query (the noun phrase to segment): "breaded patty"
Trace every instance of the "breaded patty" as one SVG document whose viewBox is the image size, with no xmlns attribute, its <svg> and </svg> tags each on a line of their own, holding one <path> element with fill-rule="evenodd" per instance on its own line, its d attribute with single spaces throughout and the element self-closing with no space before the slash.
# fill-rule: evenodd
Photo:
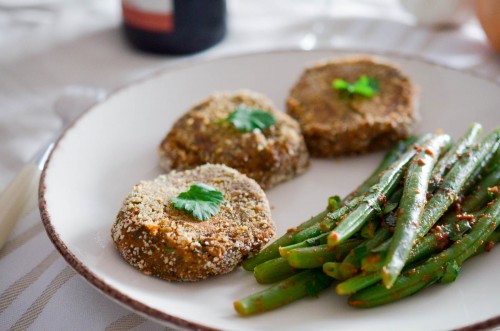
<svg viewBox="0 0 500 331">
<path fill-rule="evenodd" d="M 196 105 L 177 121 L 161 143 L 159 150 L 161 167 L 167 171 L 172 169 L 183 170 L 207 163 L 214 163 L 225 164 L 256 180 L 264 189 L 268 189 L 279 183 L 290 179 L 304 172 L 309 164 L 308 152 L 297 122 L 286 114 L 275 109 L 271 101 L 266 97 L 260 94 L 248 91 L 217 93 Z M 271 113 L 276 118 L 276 123 L 269 128 L 247 132 L 238 131 L 233 124 L 225 119 L 240 106 L 259 109 Z"/>
<path fill-rule="evenodd" d="M 212 276 L 230 272 L 246 258 L 258 252 L 276 234 L 267 199 L 263 191 L 255 181 L 227 166 L 207 164 L 191 170 L 181 171 L 173 171 L 167 175 L 162 175 L 152 181 L 143 181 L 137 184 L 125 200 L 112 228 L 112 238 L 118 251 L 131 265 L 147 274 L 171 281 L 197 281 Z M 184 211 L 176 209 L 169 200 L 188 190 L 190 185 L 203 183 L 211 186 L 224 194 L 224 201 L 220 206 L 219 212 L 206 221 L 200 221 Z"/>
<path fill-rule="evenodd" d="M 287 102 L 287 112 L 299 122 L 310 154 L 315 157 L 330 157 L 346 154 L 357 154 L 386 148 L 392 145 L 395 141 L 408 136 L 417 118 L 416 99 L 416 90 L 409 78 L 393 65 L 366 58 L 334 60 L 318 64 L 306 69 L 291 90 Z M 370 98 L 356 94 L 348 96 L 332 88 L 332 81 L 337 78 L 352 83 L 364 75 L 378 81 L 380 90 L 374 97 Z"/>
</svg>

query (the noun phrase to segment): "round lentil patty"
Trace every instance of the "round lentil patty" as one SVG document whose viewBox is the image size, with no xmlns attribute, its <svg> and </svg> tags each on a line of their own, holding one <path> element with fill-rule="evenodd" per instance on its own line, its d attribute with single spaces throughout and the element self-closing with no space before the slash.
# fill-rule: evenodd
<svg viewBox="0 0 500 331">
<path fill-rule="evenodd" d="M 292 88 L 287 101 L 287 112 L 299 122 L 303 134 L 310 154 L 314 157 L 332 157 L 340 155 L 357 154 L 387 148 L 398 140 L 408 136 L 417 118 L 416 99 L 416 89 L 408 77 L 393 65 L 368 58 L 351 58 L 349 59 L 331 60 L 314 65 L 306 69 Z M 335 90 L 332 86 L 333 79 L 342 79 L 350 83 L 355 83 L 363 74 L 379 82 L 379 92 L 371 98 L 356 94 L 348 95 L 342 91 Z"/>
<path fill-rule="evenodd" d="M 159 148 L 160 162 L 161 167 L 168 172 L 172 169 L 180 170 L 189 169 L 205 163 L 225 164 L 256 180 L 263 189 L 269 189 L 277 184 L 288 180 L 306 171 L 309 165 L 309 157 L 304 140 L 297 122 L 285 113 L 277 110 L 269 99 L 261 94 L 245 90 L 232 93 L 224 92 L 214 94 L 193 107 L 177 121 L 161 143 Z M 226 118 L 240 106 L 262 110 L 270 113 L 276 118 L 276 123 L 270 127 L 262 130 L 256 129 L 250 132 L 241 132 Z"/>
<path fill-rule="evenodd" d="M 154 180 L 140 182 L 126 198 L 117 216 L 111 231 L 113 241 L 120 254 L 133 266 L 145 273 L 170 281 L 197 281 L 212 276 L 228 273 L 241 263 L 244 259 L 257 253 L 275 234 L 275 227 L 271 218 L 270 207 L 264 192 L 255 181 L 227 166 L 207 164 L 191 170 L 181 171 L 173 171 L 167 175 L 161 175 Z M 185 211 L 176 209 L 169 200 L 188 190 L 190 186 L 198 183 L 203 183 L 211 186 L 224 194 L 224 200 L 217 214 L 204 221 L 198 220 Z"/>
</svg>

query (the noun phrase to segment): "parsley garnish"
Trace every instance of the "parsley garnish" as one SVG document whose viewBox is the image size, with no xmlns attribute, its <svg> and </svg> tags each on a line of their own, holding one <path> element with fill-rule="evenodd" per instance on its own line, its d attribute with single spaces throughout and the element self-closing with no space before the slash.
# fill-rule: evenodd
<svg viewBox="0 0 500 331">
<path fill-rule="evenodd" d="M 374 96 L 379 90 L 380 82 L 373 78 L 369 77 L 363 74 L 356 82 L 352 84 L 342 79 L 334 79 L 332 83 L 332 87 L 337 90 L 342 91 L 346 91 L 350 95 L 356 94 L 364 96 L 370 98 Z"/>
<path fill-rule="evenodd" d="M 223 193 L 208 185 L 201 183 L 191 185 L 188 191 L 180 193 L 176 198 L 172 198 L 170 201 L 174 206 L 175 208 L 189 212 L 196 218 L 199 220 L 205 220 L 217 214 L 219 210 L 219 204 L 224 201 Z"/>
<path fill-rule="evenodd" d="M 270 113 L 259 109 L 242 106 L 238 106 L 227 118 L 237 129 L 241 131 L 248 132 L 255 130 L 255 129 L 262 130 L 270 127 L 276 123 L 275 117 Z"/>
</svg>

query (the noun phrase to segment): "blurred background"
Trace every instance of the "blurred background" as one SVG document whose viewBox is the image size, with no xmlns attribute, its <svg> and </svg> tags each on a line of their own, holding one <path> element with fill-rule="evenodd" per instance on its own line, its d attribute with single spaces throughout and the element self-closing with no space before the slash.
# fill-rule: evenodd
<svg viewBox="0 0 500 331">
<path fill-rule="evenodd" d="M 443 0 L 437 1 L 413 0 L 227 0 L 227 34 L 221 42 L 203 52 L 181 56 L 173 56 L 144 53 L 133 48 L 125 39 L 122 29 L 122 8 L 119 0 L 0 0 L 0 141 L 16 139 L 8 145 L 0 143 L 0 155 L 8 155 L 0 165 L 0 188 L 5 186 L 15 170 L 32 155 L 60 124 L 51 106 L 67 85 L 87 85 L 103 87 L 110 90 L 163 68 L 182 62 L 217 56 L 276 49 L 340 48 L 379 51 L 392 51 L 419 56 L 460 69 L 473 71 L 488 78 L 497 80 L 498 56 L 488 42 L 475 13 L 473 0 Z M 443 8 L 438 9 L 436 3 L 441 3 Z M 14 135 L 20 130 L 23 135 Z"/>
</svg>

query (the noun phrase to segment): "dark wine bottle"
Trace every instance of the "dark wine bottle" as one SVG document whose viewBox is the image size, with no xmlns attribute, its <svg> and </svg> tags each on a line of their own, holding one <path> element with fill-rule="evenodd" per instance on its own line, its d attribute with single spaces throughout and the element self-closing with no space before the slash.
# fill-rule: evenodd
<svg viewBox="0 0 500 331">
<path fill-rule="evenodd" d="M 226 33 L 226 0 L 122 0 L 123 22 L 123 28 L 126 39 L 136 48 L 148 52 L 174 55 L 195 53 L 207 49 L 222 40 Z"/>
</svg>

